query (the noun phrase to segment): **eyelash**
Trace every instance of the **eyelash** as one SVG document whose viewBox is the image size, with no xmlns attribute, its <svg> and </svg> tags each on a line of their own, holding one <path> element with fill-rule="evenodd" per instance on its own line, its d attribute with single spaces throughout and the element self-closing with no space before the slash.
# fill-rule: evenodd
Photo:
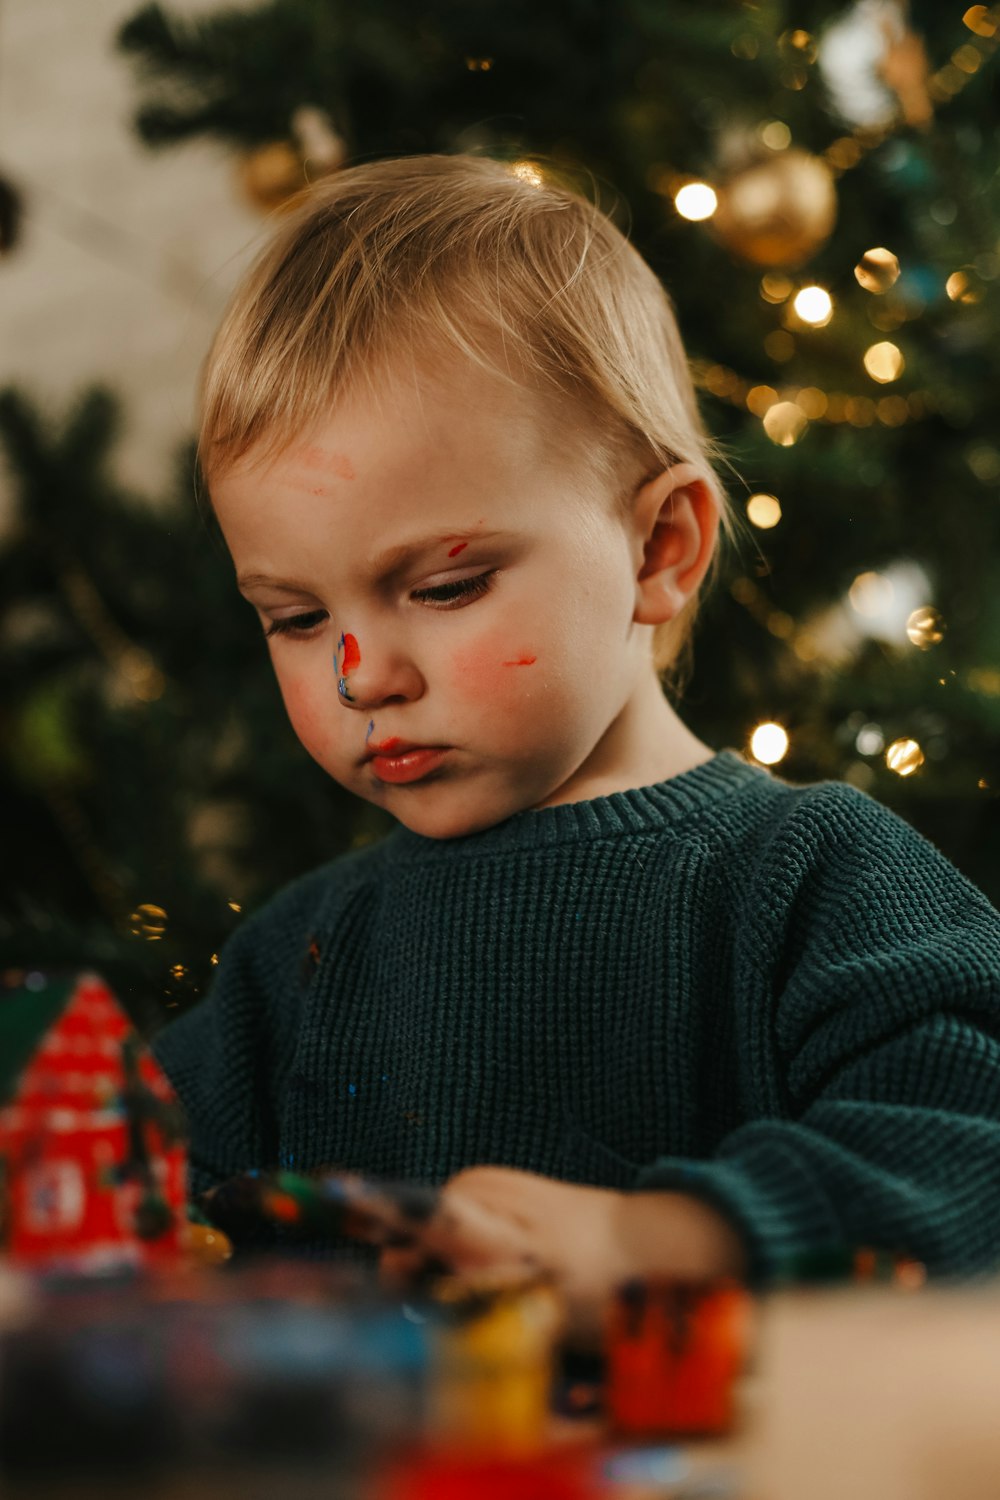
<svg viewBox="0 0 1000 1500">
<path fill-rule="evenodd" d="M 421 601 L 435 599 L 443 603 L 450 600 L 469 602 L 484 595 L 490 588 L 493 571 L 428 589 L 414 591 L 413 597 Z M 326 611 L 312 611 L 301 615 L 273 621 L 264 633 L 268 637 L 283 634 L 295 636 L 305 636 L 326 617 Z"/>
</svg>

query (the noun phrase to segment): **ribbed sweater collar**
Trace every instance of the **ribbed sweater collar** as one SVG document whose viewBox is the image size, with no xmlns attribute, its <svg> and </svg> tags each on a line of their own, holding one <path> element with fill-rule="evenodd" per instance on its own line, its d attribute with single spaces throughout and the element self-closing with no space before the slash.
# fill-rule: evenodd
<svg viewBox="0 0 1000 1500">
<path fill-rule="evenodd" d="M 433 839 L 399 825 L 382 844 L 391 848 L 394 857 L 452 858 L 458 855 L 474 856 L 499 850 L 536 849 L 566 842 L 578 842 L 660 829 L 666 824 L 676 822 L 740 790 L 749 782 L 770 774 L 746 762 L 735 750 L 724 749 L 703 763 L 663 781 L 586 800 L 516 813 L 503 821 L 479 832 L 447 839 Z"/>
</svg>

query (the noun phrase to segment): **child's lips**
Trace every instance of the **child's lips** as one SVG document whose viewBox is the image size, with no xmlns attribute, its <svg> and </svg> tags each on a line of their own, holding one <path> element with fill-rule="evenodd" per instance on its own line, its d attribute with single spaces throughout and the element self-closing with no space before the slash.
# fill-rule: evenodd
<svg viewBox="0 0 1000 1500">
<path fill-rule="evenodd" d="M 394 747 L 391 754 L 381 754 L 376 750 L 371 759 L 373 773 L 379 779 L 386 782 L 399 783 L 417 780 L 436 767 L 447 753 L 449 747 L 437 746 Z"/>
</svg>

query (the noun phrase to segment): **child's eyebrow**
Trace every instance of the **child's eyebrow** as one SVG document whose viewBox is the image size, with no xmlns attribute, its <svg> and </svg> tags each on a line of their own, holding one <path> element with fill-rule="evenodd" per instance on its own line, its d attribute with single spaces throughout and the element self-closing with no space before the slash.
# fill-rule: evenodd
<svg viewBox="0 0 1000 1500">
<path fill-rule="evenodd" d="M 374 577 L 389 577 L 414 556 L 424 554 L 437 547 L 449 544 L 449 556 L 462 551 L 461 546 L 472 541 L 493 540 L 512 537 L 516 534 L 508 530 L 482 531 L 476 528 L 443 534 L 435 534 L 387 549 L 377 556 L 371 569 Z M 310 592 L 304 585 L 277 579 L 263 573 L 250 573 L 237 576 L 237 586 L 241 589 L 258 585 L 266 585 L 280 592 Z"/>
</svg>

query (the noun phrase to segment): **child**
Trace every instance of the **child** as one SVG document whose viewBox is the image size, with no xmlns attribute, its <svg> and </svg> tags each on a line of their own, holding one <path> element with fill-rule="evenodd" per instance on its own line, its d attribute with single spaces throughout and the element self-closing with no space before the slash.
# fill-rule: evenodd
<svg viewBox="0 0 1000 1500">
<path fill-rule="evenodd" d="M 927 841 L 874 800 L 839 782 L 798 787 L 696 739 L 671 708 L 660 680 L 680 663 L 726 514 L 669 301 L 651 270 L 610 221 L 581 198 L 482 158 L 430 156 L 362 164 L 310 190 L 237 291 L 206 364 L 201 463 L 243 594 L 260 618 L 288 715 L 305 749 L 342 785 L 388 810 L 400 824 L 382 843 L 340 856 L 279 892 L 227 942 L 209 998 L 159 1036 L 156 1049 L 190 1115 L 195 1191 L 250 1167 L 332 1168 L 448 1186 L 419 1247 L 387 1253 L 387 1271 L 405 1274 L 426 1254 L 466 1269 L 528 1259 L 555 1269 L 571 1291 L 598 1294 L 632 1273 L 735 1274 L 763 1287 L 805 1254 L 865 1244 L 914 1255 L 934 1274 L 992 1270 L 1000 1256 L 1000 914 Z"/>
</svg>

